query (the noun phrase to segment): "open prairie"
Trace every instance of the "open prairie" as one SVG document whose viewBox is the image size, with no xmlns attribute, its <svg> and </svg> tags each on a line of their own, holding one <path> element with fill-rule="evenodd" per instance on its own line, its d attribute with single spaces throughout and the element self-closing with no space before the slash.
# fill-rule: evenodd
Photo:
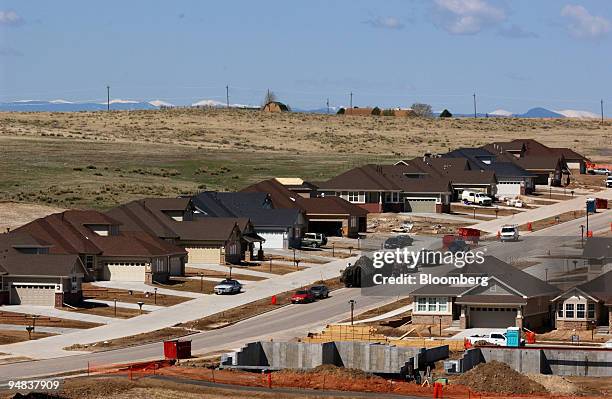
<svg viewBox="0 0 612 399">
<path fill-rule="evenodd" d="M 603 125 L 594 120 L 554 119 L 433 119 L 328 115 L 293 113 L 269 114 L 251 110 L 167 109 L 168 110 L 61 113 L 0 113 L 0 201 L 40 203 L 61 207 L 92 207 L 102 209 L 134 198 L 188 193 L 203 189 L 232 190 L 264 178 L 279 176 L 298 176 L 315 181 L 325 179 L 353 166 L 369 162 L 391 163 L 401 158 L 446 151 L 463 146 L 471 146 L 517 138 L 535 138 L 547 145 L 569 147 L 595 160 L 609 160 L 612 156 L 612 124 L 609 120 Z"/>
</svg>

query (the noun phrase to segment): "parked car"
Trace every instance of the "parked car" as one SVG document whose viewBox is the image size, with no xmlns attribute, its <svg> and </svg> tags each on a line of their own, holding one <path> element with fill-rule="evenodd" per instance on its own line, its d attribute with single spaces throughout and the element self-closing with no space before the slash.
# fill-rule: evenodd
<svg viewBox="0 0 612 399">
<path fill-rule="evenodd" d="M 609 175 L 612 173 L 609 169 L 605 168 L 595 168 L 591 170 L 592 175 L 593 174 L 600 175 Z"/>
<path fill-rule="evenodd" d="M 479 343 L 483 344 L 501 346 L 508 346 L 507 331 L 495 331 L 487 334 L 473 335 L 466 338 L 472 345 Z M 526 340 L 522 339 L 520 341 L 520 345 L 524 345 Z"/>
<path fill-rule="evenodd" d="M 503 241 L 518 241 L 519 235 L 519 229 L 518 225 L 503 225 L 500 231 L 500 240 Z"/>
<path fill-rule="evenodd" d="M 319 299 L 328 298 L 329 296 L 329 290 L 327 286 L 323 285 L 316 285 L 311 287 L 310 286 L 309 292 L 313 295 L 315 299 Z"/>
<path fill-rule="evenodd" d="M 308 290 L 298 290 L 292 295 L 291 299 L 291 303 L 295 304 L 302 303 L 307 303 L 314 302 L 315 298 L 313 294 Z"/>
<path fill-rule="evenodd" d="M 471 247 L 465 241 L 460 239 L 456 239 L 448 245 L 448 250 L 453 253 L 463 252 L 467 252 L 470 251 Z"/>
<path fill-rule="evenodd" d="M 305 233 L 300 244 L 304 247 L 308 247 L 317 248 L 326 245 L 328 241 L 326 236 L 321 233 Z"/>
<path fill-rule="evenodd" d="M 492 203 L 492 198 L 483 193 L 464 190 L 461 195 L 461 199 L 464 203 L 471 204 L 475 204 L 485 206 L 490 206 Z"/>
<path fill-rule="evenodd" d="M 225 279 L 214 287 L 214 291 L 216 295 L 229 294 L 235 294 L 240 293 L 242 288 L 242 284 L 236 280 L 232 279 Z"/>
<path fill-rule="evenodd" d="M 608 176 L 606 179 L 605 184 L 606 187 L 611 188 L 612 186 L 612 176 Z"/>
</svg>

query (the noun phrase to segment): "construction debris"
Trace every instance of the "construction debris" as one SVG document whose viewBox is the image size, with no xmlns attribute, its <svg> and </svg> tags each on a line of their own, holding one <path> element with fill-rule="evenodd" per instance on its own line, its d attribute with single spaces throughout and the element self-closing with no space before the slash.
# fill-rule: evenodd
<svg viewBox="0 0 612 399">
<path fill-rule="evenodd" d="M 507 365 L 497 361 L 493 361 L 480 364 L 474 368 L 455 379 L 454 383 L 466 386 L 475 391 L 480 392 L 502 393 L 513 394 L 529 394 L 546 393 L 548 392 L 543 385 L 516 371 Z"/>
</svg>

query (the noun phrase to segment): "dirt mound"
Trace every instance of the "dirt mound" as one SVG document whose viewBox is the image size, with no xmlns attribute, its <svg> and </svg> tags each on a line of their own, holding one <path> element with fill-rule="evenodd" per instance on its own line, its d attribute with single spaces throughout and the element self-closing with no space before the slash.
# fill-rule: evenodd
<svg viewBox="0 0 612 399">
<path fill-rule="evenodd" d="M 554 375 L 534 374 L 527 374 L 529 378 L 545 387 L 551 394 L 558 395 L 573 395 L 577 394 L 581 392 L 581 387 L 574 383 L 568 380 L 561 376 Z"/>
<path fill-rule="evenodd" d="M 543 385 L 516 371 L 505 364 L 497 361 L 480 364 L 471 370 L 458 377 L 455 381 L 458 384 L 464 385 L 477 392 L 507 393 L 516 394 L 527 394 L 548 393 Z"/>
<path fill-rule="evenodd" d="M 394 249 L 407 247 L 412 246 L 414 239 L 409 236 L 405 235 L 397 235 L 399 236 L 394 236 L 387 239 L 384 244 L 384 249 Z"/>
</svg>

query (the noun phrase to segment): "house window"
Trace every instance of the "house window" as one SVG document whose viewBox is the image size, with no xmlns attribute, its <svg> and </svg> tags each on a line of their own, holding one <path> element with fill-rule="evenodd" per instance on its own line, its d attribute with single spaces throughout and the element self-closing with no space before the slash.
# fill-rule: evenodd
<svg viewBox="0 0 612 399">
<path fill-rule="evenodd" d="M 437 309 L 437 302 L 436 298 L 428 298 L 428 311 L 433 312 L 435 312 Z"/>
<path fill-rule="evenodd" d="M 92 270 L 94 267 L 94 256 L 90 255 L 87 255 L 85 259 L 85 265 L 87 269 Z"/>
<path fill-rule="evenodd" d="M 588 306 L 588 312 L 587 314 L 589 319 L 594 319 L 595 317 L 595 303 L 589 303 Z"/>
<path fill-rule="evenodd" d="M 563 318 L 564 313 L 563 309 L 563 305 L 562 305 L 560 306 L 559 306 L 557 311 L 557 315 L 559 318 Z"/>
<path fill-rule="evenodd" d="M 385 202 L 388 203 L 399 203 L 400 192 L 386 192 L 385 195 Z"/>
<path fill-rule="evenodd" d="M 576 305 L 576 318 L 580 319 L 584 319 L 585 317 L 585 311 L 586 305 L 583 303 Z"/>
<path fill-rule="evenodd" d="M 574 318 L 574 304 L 569 303 L 565 305 L 565 314 L 566 318 Z"/>
<path fill-rule="evenodd" d="M 442 312 L 446 312 L 448 308 L 447 307 L 447 302 L 442 299 L 444 298 L 440 298 L 440 301 L 438 303 L 439 311 Z"/>
<path fill-rule="evenodd" d="M 426 311 L 427 298 L 418 298 L 418 302 L 417 309 L 419 311 Z"/>
</svg>

